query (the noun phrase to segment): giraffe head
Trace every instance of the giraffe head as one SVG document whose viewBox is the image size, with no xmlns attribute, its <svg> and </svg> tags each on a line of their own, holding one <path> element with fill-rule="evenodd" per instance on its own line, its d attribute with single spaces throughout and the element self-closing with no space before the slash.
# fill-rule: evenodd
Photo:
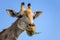
<svg viewBox="0 0 60 40">
<path fill-rule="evenodd" d="M 23 7 L 25 6 L 23 4 L 25 3 L 21 3 L 21 11 L 19 17 L 21 14 L 22 18 L 20 18 L 26 22 L 26 23 L 30 25 L 34 25 L 33 18 L 34 15 L 31 9 L 31 4 L 29 2 L 28 7 L 27 9 Z"/>
<path fill-rule="evenodd" d="M 24 3 L 21 3 L 21 11 L 19 13 L 15 13 L 13 10 L 9 9 L 5 10 L 13 17 L 17 17 L 15 18 L 19 19 L 19 21 L 23 20 L 22 21 L 26 24 L 26 27 L 23 27 L 27 29 L 26 30 L 29 36 L 32 36 L 34 34 L 30 32 L 35 32 L 35 28 L 34 19 L 38 17 L 39 15 L 40 13 L 41 15 L 41 11 L 39 11 L 35 12 L 35 15 L 32 11 L 32 8 L 30 3 L 28 3 L 27 7 L 28 5 L 28 8 L 24 8 Z M 29 31 L 30 33 L 31 34 L 28 33 Z M 21 23 L 22 22 L 20 22 L 20 23 Z M 19 23 L 18 22 L 18 24 L 19 24 Z M 25 25 L 24 24 L 24 26 L 25 26 Z M 22 28 L 22 27 L 21 26 L 21 28 Z"/>
</svg>

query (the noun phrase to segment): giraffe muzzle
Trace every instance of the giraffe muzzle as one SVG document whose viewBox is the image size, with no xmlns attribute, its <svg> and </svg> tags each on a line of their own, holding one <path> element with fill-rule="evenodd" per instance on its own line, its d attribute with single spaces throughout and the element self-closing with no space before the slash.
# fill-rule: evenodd
<svg viewBox="0 0 60 40">
<path fill-rule="evenodd" d="M 26 27 L 26 31 L 29 36 L 33 36 L 35 33 L 36 28 L 34 24 L 32 25 L 33 24 L 28 24 L 30 25 Z"/>
</svg>

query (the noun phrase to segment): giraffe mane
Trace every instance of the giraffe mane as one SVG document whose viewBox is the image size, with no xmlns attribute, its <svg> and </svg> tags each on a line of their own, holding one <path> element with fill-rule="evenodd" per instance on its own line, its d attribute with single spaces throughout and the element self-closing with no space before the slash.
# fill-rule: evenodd
<svg viewBox="0 0 60 40">
<path fill-rule="evenodd" d="M 0 31 L 0 35 L 6 31 L 8 29 L 4 29 L 1 33 Z"/>
</svg>

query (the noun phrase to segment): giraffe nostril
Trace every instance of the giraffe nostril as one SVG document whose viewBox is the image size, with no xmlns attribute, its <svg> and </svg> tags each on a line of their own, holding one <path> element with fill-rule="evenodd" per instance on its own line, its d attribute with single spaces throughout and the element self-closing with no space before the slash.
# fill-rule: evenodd
<svg viewBox="0 0 60 40">
<path fill-rule="evenodd" d="M 28 25 L 31 26 L 31 24 Z"/>
<path fill-rule="evenodd" d="M 35 24 L 29 24 L 29 26 L 35 26 Z"/>
</svg>

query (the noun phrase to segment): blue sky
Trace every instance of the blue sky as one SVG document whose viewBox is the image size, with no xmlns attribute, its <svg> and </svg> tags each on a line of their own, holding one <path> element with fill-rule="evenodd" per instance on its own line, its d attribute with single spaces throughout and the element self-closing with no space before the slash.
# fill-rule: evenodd
<svg viewBox="0 0 60 40">
<path fill-rule="evenodd" d="M 43 32 L 41 34 L 37 34 L 31 37 L 30 37 L 25 33 L 27 32 L 23 32 L 19 37 L 18 40 L 60 40 L 60 0 L 0 0 L 0 31 L 1 31 L 6 28 L 10 26 L 16 19 L 17 18 L 13 18 L 11 17 L 6 13 L 6 9 L 12 9 L 18 12 L 19 12 L 20 8 L 20 4 L 21 2 L 25 2 L 26 5 L 24 6 L 27 7 L 27 4 L 30 3 L 32 4 L 32 11 L 34 12 L 38 10 L 41 10 L 43 12 L 41 16 L 40 16 L 36 19 L 34 20 L 36 27 L 36 31 L 39 32 Z"/>
</svg>

